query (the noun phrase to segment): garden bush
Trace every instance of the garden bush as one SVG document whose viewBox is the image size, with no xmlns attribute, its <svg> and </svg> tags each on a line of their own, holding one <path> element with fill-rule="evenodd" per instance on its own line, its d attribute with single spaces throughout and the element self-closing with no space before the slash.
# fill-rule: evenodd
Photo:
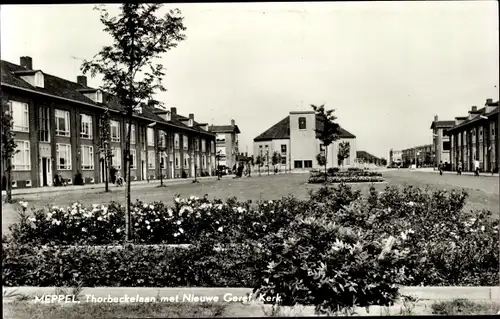
<svg viewBox="0 0 500 319">
<path fill-rule="evenodd" d="M 346 175 L 336 176 L 328 176 L 326 180 L 328 184 L 329 183 L 350 183 L 371 182 L 381 182 L 386 181 L 380 176 L 371 176 L 353 175 Z M 324 175 L 322 176 L 311 176 L 307 182 L 313 184 L 316 183 L 325 183 L 325 179 Z"/>
</svg>

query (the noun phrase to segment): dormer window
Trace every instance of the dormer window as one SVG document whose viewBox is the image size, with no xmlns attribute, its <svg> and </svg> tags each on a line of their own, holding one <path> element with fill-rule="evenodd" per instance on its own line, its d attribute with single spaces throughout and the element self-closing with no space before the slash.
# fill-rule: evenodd
<svg viewBox="0 0 500 319">
<path fill-rule="evenodd" d="M 44 86 L 44 76 L 42 72 L 40 71 L 39 71 L 35 73 L 35 79 L 34 77 L 35 86 L 43 88 Z"/>
<path fill-rule="evenodd" d="M 189 127 L 193 127 L 193 122 L 195 122 L 191 119 L 189 119 L 188 125 Z"/>
<path fill-rule="evenodd" d="M 298 121 L 299 130 L 305 130 L 306 128 L 306 118 L 304 117 L 300 117 L 299 116 Z"/>
<path fill-rule="evenodd" d="M 95 102 L 100 103 L 102 103 L 103 98 L 102 93 L 102 91 L 98 90 L 97 90 L 95 94 Z"/>
<path fill-rule="evenodd" d="M 171 112 L 169 111 L 167 111 L 165 115 L 166 116 L 166 120 L 169 121 L 171 121 Z"/>
</svg>

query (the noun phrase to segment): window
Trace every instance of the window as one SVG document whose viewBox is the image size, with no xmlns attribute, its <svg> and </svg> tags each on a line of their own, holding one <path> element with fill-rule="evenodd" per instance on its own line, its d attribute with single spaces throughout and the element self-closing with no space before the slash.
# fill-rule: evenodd
<svg viewBox="0 0 500 319">
<path fill-rule="evenodd" d="M 150 127 L 147 127 L 147 145 L 149 146 L 153 146 L 155 145 L 154 136 L 154 129 Z"/>
<path fill-rule="evenodd" d="M 71 170 L 71 145 L 67 144 L 56 144 L 56 148 L 57 168 L 59 170 Z"/>
<path fill-rule="evenodd" d="M 188 136 L 184 135 L 183 136 L 183 148 L 184 150 L 188 150 L 189 146 L 188 140 Z"/>
<path fill-rule="evenodd" d="M 119 148 L 113 148 L 112 151 L 112 156 L 113 154 L 112 161 L 112 166 L 116 168 L 117 169 L 121 169 L 122 159 L 121 153 L 121 149 Z"/>
<path fill-rule="evenodd" d="M 102 93 L 99 89 L 98 91 L 97 89 L 95 97 L 95 102 L 100 103 L 104 102 L 103 101 Z"/>
<path fill-rule="evenodd" d="M 47 107 L 40 107 L 39 110 L 39 141 L 42 142 L 50 142 L 50 109 Z"/>
<path fill-rule="evenodd" d="M 299 117 L 298 120 L 299 129 L 301 130 L 305 130 L 306 128 L 306 118 L 304 117 Z"/>
<path fill-rule="evenodd" d="M 146 146 L 145 136 L 145 132 L 143 127 L 139 127 L 140 137 L 140 142 L 143 150 L 145 150 Z"/>
<path fill-rule="evenodd" d="M 15 141 L 17 145 L 16 150 L 20 151 L 13 155 L 12 162 L 12 170 L 17 171 L 22 171 L 26 170 L 27 171 L 31 170 L 31 167 L 30 162 L 31 164 L 30 155 L 30 142 L 28 141 L 23 141 L 17 140 Z"/>
<path fill-rule="evenodd" d="M 87 139 L 92 139 L 92 117 L 88 115 L 82 114 L 80 114 L 80 124 L 81 122 L 80 135 L 81 137 Z"/>
<path fill-rule="evenodd" d="M 120 123 L 117 121 L 112 120 L 111 122 L 110 120 L 111 141 L 114 142 L 120 142 Z"/>
<path fill-rule="evenodd" d="M 305 160 L 304 163 L 304 168 L 312 168 L 312 160 Z"/>
<path fill-rule="evenodd" d="M 175 149 L 179 149 L 180 147 L 180 138 L 178 133 L 176 133 L 174 137 L 174 145 Z"/>
<path fill-rule="evenodd" d="M 159 147 L 166 148 L 166 134 L 165 132 L 160 130 L 158 133 L 159 135 L 159 143 L 160 143 Z"/>
<path fill-rule="evenodd" d="M 137 156 L 136 151 L 135 149 L 131 149 L 130 152 L 131 165 L 131 169 L 136 169 L 137 167 Z"/>
<path fill-rule="evenodd" d="M 94 159 L 93 146 L 90 146 L 82 145 L 81 148 L 82 169 L 83 170 L 93 170 L 94 168 Z"/>
<path fill-rule="evenodd" d="M 27 103 L 23 103 L 14 101 L 9 101 L 10 108 L 10 112 L 12 116 L 13 120 L 13 130 L 21 132 L 29 132 L 29 107 Z"/>
<path fill-rule="evenodd" d="M 211 141 L 211 152 L 214 153 L 215 153 L 215 148 L 214 141 Z"/>
<path fill-rule="evenodd" d="M 187 156 L 184 156 L 184 168 L 188 168 L 188 160 Z"/>
<path fill-rule="evenodd" d="M 201 141 L 201 146 L 202 150 L 200 151 L 205 152 L 206 152 L 206 141 L 207 140 L 203 139 Z"/>
<path fill-rule="evenodd" d="M 450 149 L 450 142 L 448 141 L 444 141 L 443 144 L 443 150 L 445 151 L 449 151 Z"/>
<path fill-rule="evenodd" d="M 198 152 L 199 150 L 200 152 L 200 146 L 199 139 L 197 138 L 193 138 L 193 145 L 194 151 Z"/>
<path fill-rule="evenodd" d="M 38 87 L 44 87 L 44 76 L 42 72 L 37 72 L 35 75 L 35 86 Z"/>
<path fill-rule="evenodd" d="M 155 151 L 148 151 L 148 168 L 150 169 L 154 169 L 155 167 Z"/>
<path fill-rule="evenodd" d="M 302 168 L 302 161 L 296 160 L 294 162 L 294 168 L 298 169 Z"/>
<path fill-rule="evenodd" d="M 57 110 L 55 110 L 56 126 L 56 135 L 61 136 L 70 136 L 70 115 L 69 111 Z"/>
<path fill-rule="evenodd" d="M 286 157 L 281 157 L 281 163 L 282 165 L 286 165 L 287 164 Z"/>
<path fill-rule="evenodd" d="M 180 169 L 180 155 L 181 154 L 177 153 L 175 155 L 175 167 L 176 169 Z"/>
<path fill-rule="evenodd" d="M 196 155 L 196 168 L 199 169 L 200 167 L 200 156 L 198 155 Z"/>
<path fill-rule="evenodd" d="M 161 155 L 160 158 L 160 169 L 164 169 L 165 168 L 165 164 L 166 160 L 165 156 Z"/>
<path fill-rule="evenodd" d="M 135 124 L 131 124 L 130 131 L 130 144 L 136 144 L 136 135 Z M 129 124 L 127 122 L 126 124 L 126 131 L 125 133 L 127 136 L 129 128 Z"/>
<path fill-rule="evenodd" d="M 281 153 L 286 153 L 287 151 L 287 146 L 286 148 L 287 145 L 286 144 L 282 144 L 281 147 Z"/>
<path fill-rule="evenodd" d="M 206 156 L 204 155 L 202 155 L 202 168 L 206 168 Z"/>
</svg>

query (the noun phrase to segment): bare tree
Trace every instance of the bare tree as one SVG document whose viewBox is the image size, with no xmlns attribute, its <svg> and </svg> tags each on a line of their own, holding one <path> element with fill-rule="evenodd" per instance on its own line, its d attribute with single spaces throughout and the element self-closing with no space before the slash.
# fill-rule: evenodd
<svg viewBox="0 0 500 319">
<path fill-rule="evenodd" d="M 2 165 L 4 169 L 4 174 L 6 181 L 5 185 L 6 189 L 6 198 L 5 202 L 9 203 L 12 202 L 12 158 L 15 154 L 19 152 L 17 149 L 17 145 L 15 141 L 15 134 L 13 131 L 13 119 L 11 110 L 10 105 L 6 100 L 2 99 L 2 103 L 1 124 L 2 127 L 1 131 L 2 137 L 1 141 Z"/>
</svg>

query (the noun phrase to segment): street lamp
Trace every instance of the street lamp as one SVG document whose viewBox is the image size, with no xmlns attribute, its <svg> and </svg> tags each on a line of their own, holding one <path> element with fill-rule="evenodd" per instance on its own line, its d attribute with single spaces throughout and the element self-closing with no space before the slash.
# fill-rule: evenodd
<svg viewBox="0 0 500 319">
<path fill-rule="evenodd" d="M 157 153 L 160 157 L 160 185 L 157 187 L 165 187 L 167 186 L 163 184 L 163 171 L 165 160 L 165 153 L 164 155 L 165 150 L 165 146 L 164 144 L 165 140 L 163 135 L 162 134 L 163 138 L 160 138 L 160 136 L 158 133 L 157 140 Z"/>
<path fill-rule="evenodd" d="M 197 179 L 197 162 L 195 158 L 192 158 L 191 161 L 194 162 L 194 179 L 192 183 L 199 183 L 199 181 Z"/>
<path fill-rule="evenodd" d="M 220 167 L 220 162 L 221 150 L 220 150 L 216 152 L 216 160 L 217 166 L 216 168 L 217 178 L 218 176 L 217 180 L 218 180 L 222 179 L 220 177 L 220 170 L 219 165 Z"/>
</svg>

